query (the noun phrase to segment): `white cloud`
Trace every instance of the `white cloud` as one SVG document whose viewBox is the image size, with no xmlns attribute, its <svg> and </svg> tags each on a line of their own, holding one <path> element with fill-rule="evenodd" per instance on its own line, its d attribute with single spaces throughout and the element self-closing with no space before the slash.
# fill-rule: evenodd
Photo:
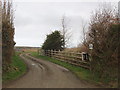
<svg viewBox="0 0 120 90">
<path fill-rule="evenodd" d="M 118 2 L 120 0 L 73 0 L 75 1 L 71 0 L 12 0 L 15 2 Z"/>
<path fill-rule="evenodd" d="M 15 40 L 17 44 L 15 45 L 20 46 L 41 46 L 44 41 L 46 37 L 46 34 L 50 33 L 52 31 L 59 29 L 61 29 L 61 18 L 64 13 L 70 20 L 69 25 L 69 26 L 72 30 L 73 35 L 71 39 L 72 41 L 70 45 L 75 46 L 83 39 L 79 38 L 82 36 L 81 27 L 81 18 L 82 18 L 87 21 L 89 21 L 90 16 L 92 11 L 96 9 L 97 8 L 99 3 L 95 2 L 61 2 L 57 3 L 53 2 L 47 3 L 39 2 L 33 1 L 35 2 L 17 2 L 21 0 L 15 0 L 14 5 L 16 7 L 15 16 Z"/>
</svg>

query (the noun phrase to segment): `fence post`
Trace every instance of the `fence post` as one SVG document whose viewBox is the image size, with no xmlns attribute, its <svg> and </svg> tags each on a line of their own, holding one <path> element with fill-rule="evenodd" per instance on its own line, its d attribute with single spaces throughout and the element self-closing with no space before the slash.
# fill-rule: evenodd
<svg viewBox="0 0 120 90">
<path fill-rule="evenodd" d="M 53 50 L 51 50 L 51 57 L 53 57 Z"/>
<path fill-rule="evenodd" d="M 51 55 L 50 54 L 50 50 L 48 50 L 48 54 L 49 58 Z"/>
<path fill-rule="evenodd" d="M 46 49 L 45 52 L 46 57 L 48 52 Z"/>
<path fill-rule="evenodd" d="M 49 56 L 49 50 L 47 50 L 47 56 Z"/>
<path fill-rule="evenodd" d="M 51 51 L 53 51 L 52 55 L 54 59 L 55 58 L 54 55 L 54 50 Z"/>
</svg>

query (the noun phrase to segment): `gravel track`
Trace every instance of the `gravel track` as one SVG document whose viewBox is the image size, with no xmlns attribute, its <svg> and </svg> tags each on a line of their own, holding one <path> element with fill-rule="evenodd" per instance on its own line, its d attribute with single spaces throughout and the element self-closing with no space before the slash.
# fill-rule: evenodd
<svg viewBox="0 0 120 90">
<path fill-rule="evenodd" d="M 48 61 L 43 60 L 41 59 L 37 59 L 27 54 L 23 54 L 25 55 L 20 55 L 20 57 L 24 60 L 28 67 L 28 72 L 23 76 L 18 79 L 11 82 L 10 83 L 3 86 L 5 88 L 97 88 L 97 86 L 91 84 L 85 81 L 79 79 L 71 72 L 67 69 L 61 66 L 55 64 Z"/>
</svg>

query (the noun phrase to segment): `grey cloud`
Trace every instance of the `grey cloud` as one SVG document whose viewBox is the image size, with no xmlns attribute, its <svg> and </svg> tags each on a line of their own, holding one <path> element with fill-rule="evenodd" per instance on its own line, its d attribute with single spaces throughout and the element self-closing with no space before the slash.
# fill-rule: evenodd
<svg viewBox="0 0 120 90">
<path fill-rule="evenodd" d="M 70 21 L 68 24 L 68 28 L 71 28 L 71 32 L 73 33 L 72 39 L 71 37 L 72 42 L 70 42 L 71 47 L 72 46 L 76 46 L 80 41 L 81 43 L 82 39 L 83 38 L 79 38 L 82 36 L 81 27 L 81 20 L 82 18 L 87 21 L 89 21 L 90 16 L 90 12 L 96 8 L 97 8 L 98 4 L 99 3 L 82 3 L 78 2 L 74 3 L 75 2 L 69 3 L 70 2 L 64 3 L 66 2 L 58 3 L 33 3 L 35 2 L 31 3 L 21 2 L 22 3 L 16 2 L 14 3 L 17 8 L 16 7 L 15 18 L 15 40 L 17 44 L 15 45 L 32 46 L 41 46 L 44 41 L 46 37 L 46 34 L 48 34 L 52 31 L 56 30 L 60 30 L 61 28 L 61 19 L 64 13 L 66 15 L 67 19 L 70 19 Z"/>
</svg>

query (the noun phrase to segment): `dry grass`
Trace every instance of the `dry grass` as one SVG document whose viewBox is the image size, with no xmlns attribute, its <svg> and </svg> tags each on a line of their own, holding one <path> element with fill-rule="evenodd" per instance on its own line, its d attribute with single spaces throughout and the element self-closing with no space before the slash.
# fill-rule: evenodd
<svg viewBox="0 0 120 90">
<path fill-rule="evenodd" d="M 79 46 L 81 47 L 71 48 L 67 48 L 63 51 L 70 52 L 88 52 L 88 49 L 84 46 Z"/>
<path fill-rule="evenodd" d="M 41 48 L 37 47 L 15 47 L 16 52 L 17 51 L 28 52 L 39 52 L 37 51 Z"/>
</svg>

